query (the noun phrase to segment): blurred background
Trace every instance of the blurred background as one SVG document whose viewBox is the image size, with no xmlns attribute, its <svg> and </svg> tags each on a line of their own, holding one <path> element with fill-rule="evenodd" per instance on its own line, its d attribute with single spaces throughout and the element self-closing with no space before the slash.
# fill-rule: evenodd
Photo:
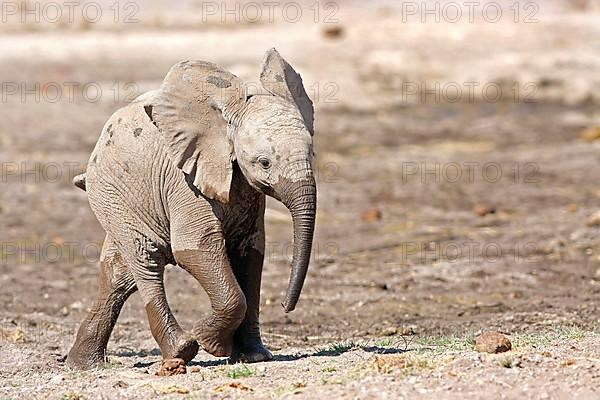
<svg viewBox="0 0 600 400">
<path fill-rule="evenodd" d="M 38 387 L 31 368 L 49 379 L 61 368 L 77 327 L 95 298 L 98 257 L 104 235 L 82 192 L 71 185 L 72 177 L 83 170 L 107 117 L 139 95 L 158 86 L 171 66 L 184 58 L 216 62 L 248 82 L 257 82 L 263 53 L 274 46 L 302 76 L 307 91 L 315 104 L 319 205 L 313 262 L 298 310 L 285 316 L 278 302 L 286 286 L 291 255 L 291 221 L 285 208 L 269 200 L 267 214 L 267 257 L 263 279 L 262 316 L 265 343 L 285 355 L 342 340 L 390 337 L 395 344 L 402 337 L 469 337 L 490 329 L 519 336 L 564 329 L 597 332 L 600 304 L 600 2 L 592 0 L 496 1 L 469 2 L 347 1 L 242 2 L 238 1 L 99 1 L 91 2 L 3 2 L 0 30 L 0 69 L 2 101 L 0 108 L 0 357 L 10 365 L 0 376 L 38 395 L 51 392 L 61 381 Z M 109 347 L 109 356 L 128 367 L 160 360 L 137 293 L 126 305 Z M 181 324 L 186 327 L 208 311 L 208 300 L 196 282 L 176 267 L 167 272 L 168 298 Z M 599 378 L 583 375 L 579 389 Z"/>
</svg>

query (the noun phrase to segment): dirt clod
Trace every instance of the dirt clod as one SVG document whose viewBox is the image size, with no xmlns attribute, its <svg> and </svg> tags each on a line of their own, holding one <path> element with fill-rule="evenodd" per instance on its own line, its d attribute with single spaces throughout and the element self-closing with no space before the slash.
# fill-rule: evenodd
<svg viewBox="0 0 600 400">
<path fill-rule="evenodd" d="M 598 211 L 594 213 L 588 218 L 586 225 L 589 227 L 596 227 L 600 226 L 600 211 Z"/>
<path fill-rule="evenodd" d="M 417 333 L 417 327 L 415 326 L 404 326 L 400 331 L 400 335 L 405 336 L 409 336 L 416 335 Z"/>
<path fill-rule="evenodd" d="M 343 27 L 339 26 L 335 26 L 327 27 L 322 31 L 323 35 L 327 38 L 338 38 L 344 35 L 344 31 Z"/>
<path fill-rule="evenodd" d="M 165 385 L 158 383 L 156 383 L 152 385 L 152 387 L 156 393 L 161 394 L 189 394 L 190 390 L 188 388 L 181 386 L 173 384 L 169 384 Z"/>
<path fill-rule="evenodd" d="M 380 356 L 375 356 L 372 363 L 374 370 L 380 373 L 389 373 L 394 370 L 399 369 L 405 369 L 409 364 L 404 356 L 394 355 L 384 355 Z"/>
<path fill-rule="evenodd" d="M 473 209 L 474 213 L 481 217 L 483 217 L 489 214 L 493 214 L 496 213 L 496 208 L 494 205 L 486 203 L 478 203 L 473 206 Z"/>
<path fill-rule="evenodd" d="M 362 212 L 362 218 L 363 222 L 370 223 L 378 221 L 382 219 L 382 213 L 380 209 L 376 208 L 370 208 L 372 209 L 367 209 Z"/>
<path fill-rule="evenodd" d="M 398 332 L 398 328 L 394 327 L 388 327 L 384 329 L 383 329 L 381 333 L 382 336 L 392 336 L 397 334 Z"/>
<path fill-rule="evenodd" d="M 11 343 L 26 343 L 27 339 L 25 330 L 20 326 L 4 328 L 0 326 L 0 341 L 7 341 Z"/>
<path fill-rule="evenodd" d="M 119 380 L 112 386 L 115 388 L 125 388 L 129 387 L 129 384 L 121 380 Z"/>
<path fill-rule="evenodd" d="M 244 391 L 253 391 L 253 388 L 250 387 L 239 382 L 231 382 L 219 386 L 215 388 L 214 387 L 214 392 L 220 393 L 230 388 L 239 390 Z"/>
<path fill-rule="evenodd" d="M 580 137 L 583 141 L 590 142 L 597 141 L 595 140 L 600 140 L 600 126 L 596 127 L 591 127 L 586 129 L 581 132 Z"/>
<path fill-rule="evenodd" d="M 171 376 L 175 375 L 186 374 L 186 370 L 185 361 L 179 358 L 172 359 L 167 359 L 162 361 L 161 367 L 156 373 L 157 376 Z"/>
<path fill-rule="evenodd" d="M 487 332 L 480 335 L 476 338 L 476 345 L 475 347 L 477 352 L 482 352 L 489 353 L 493 354 L 506 352 L 511 350 L 512 345 L 509 339 L 504 335 L 500 333 L 496 332 Z"/>
</svg>

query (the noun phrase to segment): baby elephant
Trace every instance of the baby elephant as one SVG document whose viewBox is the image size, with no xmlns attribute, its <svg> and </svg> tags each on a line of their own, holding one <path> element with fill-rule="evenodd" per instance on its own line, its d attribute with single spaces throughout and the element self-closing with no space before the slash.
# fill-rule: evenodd
<svg viewBox="0 0 600 400">
<path fill-rule="evenodd" d="M 272 48 L 265 54 L 259 85 L 250 92 L 239 78 L 211 63 L 198 61 L 181 61 L 170 70 L 159 89 L 145 94 L 115 113 L 106 124 L 92 154 L 85 174 L 75 178 L 75 184 L 86 191 L 93 211 L 106 233 L 100 264 L 99 293 L 95 304 L 81 325 L 67 360 L 70 366 L 85 369 L 97 366 L 105 360 L 106 346 L 123 304 L 133 292 L 140 291 L 153 335 L 165 359 L 181 358 L 188 362 L 195 357 L 200 346 L 211 354 L 251 362 L 270 360 L 272 356 L 262 343 L 259 326 L 260 287 L 265 245 L 264 215 L 266 194 L 280 201 L 290 210 L 293 222 L 294 246 L 291 274 L 283 305 L 285 313 L 295 309 L 306 276 L 311 252 L 316 212 L 316 185 L 312 170 L 313 148 L 313 106 L 303 87 L 301 76 Z M 163 281 L 165 264 L 177 264 L 191 274 L 208 294 L 213 309 L 208 317 L 195 323 L 192 332 L 184 332 L 168 307 Z"/>
</svg>

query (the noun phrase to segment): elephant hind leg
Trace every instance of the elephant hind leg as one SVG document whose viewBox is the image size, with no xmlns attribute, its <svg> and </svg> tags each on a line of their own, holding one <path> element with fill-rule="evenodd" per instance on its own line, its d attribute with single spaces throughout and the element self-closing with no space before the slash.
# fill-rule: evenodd
<svg viewBox="0 0 600 400">
<path fill-rule="evenodd" d="M 67 361 L 69 366 L 80 369 L 88 369 L 96 367 L 105 361 L 105 353 L 109 339 L 122 307 L 131 294 L 137 290 L 134 280 L 113 240 L 107 234 L 101 256 L 98 294 L 95 304 L 80 326 L 77 335 L 76 341 L 68 354 Z"/>
<path fill-rule="evenodd" d="M 167 258 L 162 250 L 158 248 L 153 240 L 132 230 L 119 241 L 119 246 L 139 291 L 146 310 L 151 331 L 153 336 L 160 348 L 164 359 L 180 358 L 187 362 L 191 361 L 197 354 L 199 347 L 197 341 L 180 327 L 168 304 L 164 286 L 164 269 L 167 262 Z"/>
</svg>

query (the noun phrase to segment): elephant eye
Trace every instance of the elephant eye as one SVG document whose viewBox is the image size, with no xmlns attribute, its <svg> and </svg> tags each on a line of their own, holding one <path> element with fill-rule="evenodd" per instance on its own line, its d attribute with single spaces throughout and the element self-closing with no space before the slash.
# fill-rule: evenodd
<svg viewBox="0 0 600 400">
<path fill-rule="evenodd" d="M 270 160 L 264 157 L 262 157 L 258 159 L 258 161 L 263 168 L 266 169 L 270 168 L 271 164 Z"/>
</svg>

